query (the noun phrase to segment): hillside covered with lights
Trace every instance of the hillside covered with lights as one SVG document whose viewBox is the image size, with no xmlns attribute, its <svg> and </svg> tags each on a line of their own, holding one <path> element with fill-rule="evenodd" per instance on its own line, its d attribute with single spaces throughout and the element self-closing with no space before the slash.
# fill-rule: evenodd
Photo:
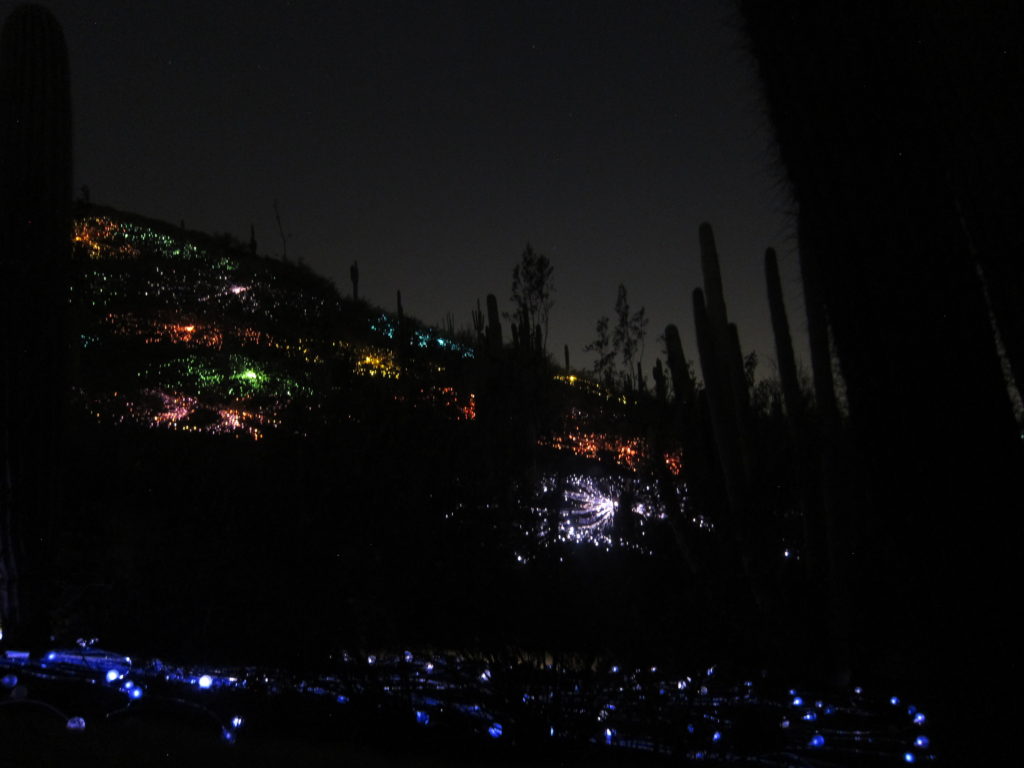
<svg viewBox="0 0 1024 768">
<path fill-rule="evenodd" d="M 653 439 L 649 427 L 653 397 L 610 392 L 577 372 L 557 370 L 545 355 L 507 345 L 494 349 L 480 332 L 454 338 L 406 317 L 340 295 L 334 285 L 301 265 L 262 255 L 226 236 L 218 237 L 92 205 L 77 210 L 73 235 L 72 334 L 74 338 L 69 520 L 57 535 L 59 552 L 85 539 L 98 549 L 77 551 L 57 569 L 65 572 L 55 622 L 69 632 L 144 633 L 143 643 L 172 626 L 183 646 L 224 647 L 240 626 L 253 628 L 249 640 L 283 631 L 269 615 L 269 604 L 337 606 L 336 616 L 306 634 L 319 640 L 401 637 L 464 642 L 498 635 L 519 610 L 495 604 L 489 583 L 523 596 L 548 589 L 551 612 L 572 602 L 581 613 L 606 605 L 629 607 L 622 566 L 638 557 L 647 570 L 677 569 L 680 525 L 698 536 L 713 536 L 713 522 L 688 508 L 679 443 Z M 430 569 L 447 609 L 440 613 L 407 574 Z M 209 586 L 210 601 L 182 604 L 181 588 L 193 575 Z M 520 640 L 551 628 L 532 615 Z M 578 642 L 577 630 L 565 622 L 566 644 Z M 184 618 L 194 612 L 204 631 Z M 551 568 L 583 569 L 558 575 Z"/>
<path fill-rule="evenodd" d="M 76 217 L 74 234 L 75 276 L 73 292 L 81 350 L 81 382 L 88 409 L 101 421 L 260 439 L 272 430 L 302 431 L 322 413 L 356 418 L 367 380 L 384 390 L 404 376 L 419 383 L 414 399 L 447 408 L 454 419 L 473 417 L 473 394 L 452 388 L 453 376 L 474 350 L 407 320 L 407 350 L 396 348 L 399 319 L 364 303 L 341 299 L 333 285 L 302 266 L 256 255 L 229 238 L 215 238 L 114 211 L 93 209 Z"/>
</svg>

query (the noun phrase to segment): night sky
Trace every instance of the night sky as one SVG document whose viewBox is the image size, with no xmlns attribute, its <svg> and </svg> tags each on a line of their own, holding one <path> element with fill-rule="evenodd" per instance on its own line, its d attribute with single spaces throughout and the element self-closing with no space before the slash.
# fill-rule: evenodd
<svg viewBox="0 0 1024 768">
<path fill-rule="evenodd" d="M 757 349 L 769 375 L 774 357 L 761 260 L 768 244 L 778 249 L 794 332 L 803 332 L 792 205 L 782 182 L 754 71 L 729 0 L 678 0 L 636 3 L 586 2 L 230 2 L 179 0 L 65 0 L 46 3 L 63 26 L 69 47 L 75 129 L 75 186 L 89 185 L 93 201 L 215 233 L 228 232 L 247 242 L 251 222 L 262 253 L 282 253 L 273 205 L 278 199 L 290 258 L 300 258 L 349 293 L 348 265 L 359 259 L 362 296 L 391 310 L 400 288 L 406 312 L 437 325 L 448 311 L 466 328 L 476 300 L 493 291 L 507 311 L 512 269 L 527 241 L 553 261 L 556 290 L 548 348 L 559 362 L 567 342 L 574 367 L 591 362 L 584 350 L 599 315 L 612 313 L 618 283 L 625 283 L 633 307 L 645 306 L 650 320 L 645 366 L 653 364 L 665 323 L 678 323 L 688 357 L 696 358 L 690 292 L 700 284 L 697 224 L 706 219 L 715 226 L 729 306 L 745 349 Z M 4 17 L 16 3 L 2 2 Z"/>
</svg>

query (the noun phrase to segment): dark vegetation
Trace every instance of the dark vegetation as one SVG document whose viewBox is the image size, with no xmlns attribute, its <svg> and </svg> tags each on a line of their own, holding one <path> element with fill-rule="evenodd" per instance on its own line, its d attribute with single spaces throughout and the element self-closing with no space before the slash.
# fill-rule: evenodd
<svg viewBox="0 0 1024 768">
<path fill-rule="evenodd" d="M 870 656 L 899 667 L 945 706 L 941 721 L 964 738 L 957 746 L 975 763 L 986 749 L 1001 750 L 967 735 L 1011 727 L 997 691 L 1015 690 L 1020 681 L 1012 618 L 998 587 L 1014 581 L 1021 528 L 1021 444 L 993 337 L 993 320 L 1015 380 L 1023 382 L 1021 215 L 1024 168 L 1021 32 L 1024 26 L 1021 8 L 1011 3 L 938 2 L 843 3 L 840 12 L 830 5 L 796 0 L 778 3 L 740 2 L 778 141 L 779 153 L 798 206 L 799 241 L 816 374 L 826 369 L 828 337 L 832 335 L 847 387 L 853 456 L 832 464 L 852 477 L 863 493 L 855 507 L 857 558 L 848 576 L 860 595 L 848 618 L 859 628 Z M 966 707 L 957 692 L 980 686 L 990 691 Z"/>
<path fill-rule="evenodd" d="M 803 570 L 796 557 L 815 553 L 802 531 L 789 425 L 771 382 L 754 385 L 752 358 L 728 369 L 743 402 L 730 405 L 749 431 L 744 444 L 720 443 L 712 402 L 718 390 L 696 385 L 673 328 L 667 329 L 668 375 L 658 363 L 653 389 L 638 389 L 639 374 L 619 377 L 620 390 L 561 375 L 537 345 L 542 333 L 517 332 L 506 346 L 496 310 L 469 349 L 405 316 L 339 297 L 331 284 L 298 265 L 252 254 L 241 244 L 82 202 L 77 206 L 73 265 L 74 367 L 62 475 L 65 501 L 46 523 L 44 546 L 28 554 L 45 560 L 46 633 L 61 638 L 101 636 L 105 642 L 165 656 L 319 664 L 338 648 L 421 647 L 516 648 L 579 657 L 719 659 L 725 648 L 737 664 L 775 662 L 818 677 L 832 664 L 830 642 L 806 643 L 820 634 L 816 572 Z M 580 476 L 617 485 L 614 536 L 643 548 L 571 545 L 550 535 L 566 505 L 567 483 Z M 636 355 L 644 327 L 620 290 L 619 313 Z M 600 445 L 593 452 L 555 449 L 580 429 Z M 665 519 L 643 524 L 634 510 L 642 499 L 656 504 Z M 745 527 L 732 517 L 739 483 L 750 504 Z M 616 462 L 615 441 L 637 447 L 628 469 Z M 730 459 L 750 465 L 742 481 L 722 470 Z M 682 448 L 683 475 L 675 475 L 664 458 Z M 250 415 L 225 427 L 225 413 Z M 623 370 L 633 371 L 633 357 L 623 354 Z"/>
<path fill-rule="evenodd" d="M 1014 684 L 1013 622 L 997 587 L 1012 582 L 1019 527 L 1021 445 L 992 331 L 994 317 L 1011 371 L 1021 380 L 1020 234 L 1012 215 L 1021 209 L 1021 103 L 1008 83 L 1022 72 L 1015 24 L 952 2 L 924 15 L 913 3 L 893 3 L 883 15 L 847 4 L 838 16 L 812 3 L 742 4 L 799 213 L 801 264 L 812 350 L 813 395 L 799 386 L 773 252 L 765 256 L 780 382 L 756 387 L 727 313 L 711 228 L 699 231 L 705 285 L 692 295 L 703 387 L 695 383 L 675 327 L 665 329 L 667 366 L 633 370 L 645 322 L 619 291 L 622 338 L 599 325 L 599 374 L 615 382 L 606 354 L 617 347 L 627 364 L 618 390 L 555 374 L 545 350 L 547 292 L 527 299 L 528 273 L 550 288 L 550 267 L 529 249 L 513 291 L 518 305 L 508 345 L 494 295 L 476 307 L 472 358 L 402 313 L 386 313 L 357 299 L 358 269 L 352 266 L 353 300 L 299 265 L 259 257 L 243 245 L 87 205 L 78 212 L 150 233 L 121 259 L 70 257 L 70 151 L 66 56 L 56 22 L 37 10 L 16 10 L 0 39 L 0 241 L 3 269 L 4 422 L 0 594 L 6 640 L 35 644 L 91 633 L 144 653 L 318 665 L 337 647 L 514 647 L 572 657 L 724 657 L 729 664 L 787 665 L 819 680 L 884 679 L 911 687 L 937 708 L 940 727 L 956 730 L 957 697 L 984 674 Z M 615 524 L 628 540 L 641 483 L 654 488 L 666 518 L 642 551 L 587 549 L 532 535 L 536 508 L 557 519 L 559 492 L 572 474 L 627 477 Z M 647 441 L 638 469 L 625 473 L 600 449 L 596 458 L 550 447 L 573 412 L 601 434 Z M 992 702 L 968 716 L 972 727 L 1009 718 Z M 831 345 L 843 371 L 849 416 L 838 407 Z M 196 397 L 180 420 L 158 392 Z M 686 464 L 679 478 L 663 459 L 681 445 Z M 959 56 L 978 63 L 971 78 L 945 64 Z M 166 326 L 192 327 L 185 338 L 145 334 Z M 70 314 L 63 291 L 69 263 L 76 291 Z M 217 327 L 221 341 L 203 345 L 199 327 Z M 794 564 L 780 554 L 791 541 L 802 558 Z"/>
</svg>

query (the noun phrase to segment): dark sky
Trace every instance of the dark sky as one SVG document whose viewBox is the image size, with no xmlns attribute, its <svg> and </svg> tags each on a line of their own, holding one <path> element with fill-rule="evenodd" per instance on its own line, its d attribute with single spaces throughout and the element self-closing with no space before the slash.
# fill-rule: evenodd
<svg viewBox="0 0 1024 768">
<path fill-rule="evenodd" d="M 600 315 L 612 313 L 618 283 L 625 283 L 633 307 L 645 306 L 651 321 L 645 363 L 652 364 L 665 323 L 678 323 L 688 356 L 695 357 L 690 291 L 700 283 L 697 227 L 705 219 L 715 226 L 729 305 L 745 347 L 774 358 L 761 266 L 764 247 L 774 245 L 780 254 L 794 331 L 803 329 L 790 200 L 781 184 L 756 81 L 729 0 L 677 0 L 637 2 L 297 2 L 157 0 L 66 0 L 45 3 L 60 20 L 68 40 L 74 105 L 76 185 L 88 184 L 94 201 L 212 232 L 230 232 L 245 241 L 252 222 L 262 253 L 282 252 L 272 204 L 278 199 L 289 251 L 349 292 L 348 266 L 358 258 L 363 296 L 390 309 L 399 288 L 407 312 L 435 325 L 450 310 L 459 326 L 470 326 L 470 309 L 490 291 L 507 310 L 512 270 L 527 241 L 552 259 L 557 290 L 548 348 L 561 360 L 562 344 L 568 342 L 574 366 L 590 361 L 582 351 Z M 4 16 L 15 3 L 0 2 Z"/>
</svg>

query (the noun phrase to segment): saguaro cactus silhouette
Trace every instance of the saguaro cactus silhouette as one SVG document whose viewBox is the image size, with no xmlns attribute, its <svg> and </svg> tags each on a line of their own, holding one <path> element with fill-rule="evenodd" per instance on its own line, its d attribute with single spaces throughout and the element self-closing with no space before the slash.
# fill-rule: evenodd
<svg viewBox="0 0 1024 768">
<path fill-rule="evenodd" d="M 68 60 L 62 29 L 50 13 L 37 5 L 22 5 L 9 15 L 0 34 L 0 276 L 0 406 L 3 410 L 0 463 L 0 619 L 9 638 L 38 633 L 43 615 L 39 600 L 44 569 L 41 559 L 48 550 L 47 529 L 59 507 L 59 450 L 66 379 L 66 343 L 67 267 L 70 257 L 71 187 L 71 128 Z"/>
<path fill-rule="evenodd" d="M 1020 312 L 1024 151 L 1020 87 L 1024 66 L 1019 47 L 1024 11 L 1018 3 L 844 3 L 841 7 L 803 0 L 775 4 L 744 0 L 738 4 L 761 78 L 781 160 L 799 212 L 799 243 L 809 311 L 823 312 L 841 370 L 851 443 L 862 468 L 859 483 L 868 500 L 857 508 L 853 583 L 859 647 L 900 660 L 891 668 L 946 709 L 934 717 L 958 723 L 948 758 L 950 764 L 998 763 L 1004 746 L 973 738 L 978 733 L 1014 729 L 1015 711 L 996 703 L 1019 666 L 1012 616 L 997 585 L 1016 583 L 1022 530 L 1020 475 L 1024 457 L 991 321 L 1009 329 Z M 1000 274 L 999 286 L 1017 286 L 1010 305 L 997 300 L 988 307 L 978 267 Z M 971 690 L 988 705 L 961 709 L 950 690 Z M 824 373 L 827 355 L 813 356 L 812 363 Z M 890 618 L 899 615 L 902 631 L 892 633 Z"/>
<path fill-rule="evenodd" d="M 664 331 L 668 361 L 668 365 L 671 375 L 674 394 L 677 401 L 688 407 L 692 407 L 695 402 L 695 390 L 693 380 L 690 374 L 677 327 L 673 324 L 669 324 Z"/>
<path fill-rule="evenodd" d="M 486 334 L 489 350 L 494 354 L 500 354 L 503 344 L 501 323 L 497 305 L 496 297 L 492 294 L 488 294 L 486 299 L 488 324 L 487 323 Z"/>
<path fill-rule="evenodd" d="M 782 388 L 785 406 L 791 418 L 799 418 L 802 407 L 802 397 L 800 393 L 795 359 L 787 315 L 784 302 L 776 253 L 773 248 L 767 248 L 765 255 L 765 268 L 770 314 L 774 337 L 780 384 Z"/>
<path fill-rule="evenodd" d="M 704 290 L 696 289 L 693 293 L 694 316 L 698 347 L 715 447 L 725 486 L 729 514 L 725 526 L 736 545 L 752 598 L 759 612 L 767 609 L 767 593 L 762 582 L 763 563 L 757 561 L 760 554 L 755 544 L 763 521 L 753 514 L 752 481 L 756 472 L 750 432 L 750 404 L 737 328 L 728 320 L 716 247 L 710 224 L 701 223 L 699 233 Z"/>
</svg>

